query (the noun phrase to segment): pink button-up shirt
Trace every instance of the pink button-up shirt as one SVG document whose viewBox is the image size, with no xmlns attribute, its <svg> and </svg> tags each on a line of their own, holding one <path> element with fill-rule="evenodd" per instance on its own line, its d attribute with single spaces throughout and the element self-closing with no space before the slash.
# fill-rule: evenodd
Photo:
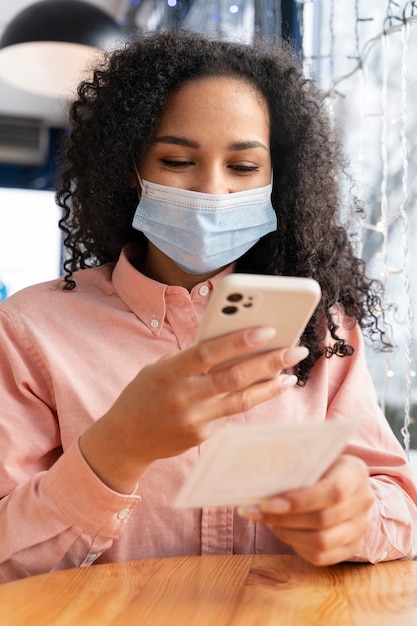
<svg viewBox="0 0 417 626">
<path fill-rule="evenodd" d="M 52 282 L 28 288 L 4 301 L 0 308 L 0 580 L 10 580 L 34 574 L 94 563 L 179 555 L 245 553 L 284 553 L 292 550 L 277 539 L 268 527 L 239 517 L 232 507 L 196 510 L 176 509 L 171 506 L 179 489 L 201 451 L 196 447 L 179 456 L 154 462 L 141 479 L 134 494 L 115 493 L 98 479 L 81 456 L 77 438 L 96 420 L 104 414 L 130 380 L 145 365 L 168 353 L 189 347 L 217 277 L 195 286 L 190 293 L 182 287 L 167 286 L 143 276 L 131 265 L 125 250 L 117 263 L 76 273 L 77 290 L 68 293 Z M 296 422 L 319 421 L 340 416 L 360 419 L 360 428 L 345 452 L 361 457 L 368 465 L 376 500 L 372 525 L 357 559 L 375 561 L 415 556 L 417 539 L 417 494 L 405 455 L 377 405 L 374 389 L 366 368 L 362 338 L 357 327 L 344 331 L 348 342 L 355 347 L 354 357 L 319 359 L 305 388 L 296 387 L 246 413 L 228 418 L 232 422 Z"/>
</svg>

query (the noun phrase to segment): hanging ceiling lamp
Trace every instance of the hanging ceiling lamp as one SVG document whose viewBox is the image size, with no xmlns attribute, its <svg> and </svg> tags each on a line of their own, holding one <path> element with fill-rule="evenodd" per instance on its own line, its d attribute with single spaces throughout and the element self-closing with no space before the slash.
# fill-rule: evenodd
<svg viewBox="0 0 417 626">
<path fill-rule="evenodd" d="M 67 98 L 72 96 L 77 85 L 83 77 L 83 72 L 100 51 L 110 49 L 124 40 L 123 30 L 109 15 L 99 8 L 81 0 L 41 0 L 31 5 L 22 11 L 8 24 L 0 40 L 0 78 L 18 88 L 41 95 L 58 98 Z"/>
</svg>

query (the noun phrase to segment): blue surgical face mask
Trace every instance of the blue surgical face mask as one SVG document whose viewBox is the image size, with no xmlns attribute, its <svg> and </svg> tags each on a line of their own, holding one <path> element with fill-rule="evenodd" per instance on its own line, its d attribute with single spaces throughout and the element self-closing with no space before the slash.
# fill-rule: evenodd
<svg viewBox="0 0 417 626">
<path fill-rule="evenodd" d="M 263 187 L 221 195 L 203 193 L 165 186 L 139 179 L 141 186 L 141 196 L 133 220 L 133 227 L 142 232 L 155 246 L 169 257 L 181 268 L 188 273 L 197 275 L 212 272 L 238 259 L 258 242 L 260 238 L 276 229 L 277 222 L 271 201 L 272 184 Z"/>
</svg>

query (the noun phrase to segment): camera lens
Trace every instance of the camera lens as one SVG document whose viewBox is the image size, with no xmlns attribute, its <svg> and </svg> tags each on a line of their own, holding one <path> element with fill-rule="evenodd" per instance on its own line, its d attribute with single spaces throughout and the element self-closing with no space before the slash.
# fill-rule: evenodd
<svg viewBox="0 0 417 626">
<path fill-rule="evenodd" d="M 242 300 L 243 299 L 243 295 L 239 293 L 233 293 L 226 297 L 229 302 L 238 302 Z"/>
<path fill-rule="evenodd" d="M 229 305 L 231 306 L 227 306 L 223 307 L 222 312 L 223 314 L 227 315 L 231 315 L 235 314 L 238 310 L 238 307 Z"/>
</svg>

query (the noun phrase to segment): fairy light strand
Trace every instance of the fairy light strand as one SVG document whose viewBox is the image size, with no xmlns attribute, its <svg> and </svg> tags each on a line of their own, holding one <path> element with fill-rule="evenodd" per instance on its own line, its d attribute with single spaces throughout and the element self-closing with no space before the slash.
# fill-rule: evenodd
<svg viewBox="0 0 417 626">
<path fill-rule="evenodd" d="M 330 57 L 331 68 L 329 84 L 326 91 L 331 111 L 334 111 L 334 102 L 337 96 L 346 96 L 339 91 L 355 73 L 359 75 L 362 91 L 360 102 L 361 128 L 365 118 L 376 117 L 381 118 L 380 141 L 381 170 L 379 215 L 376 219 L 376 223 L 366 223 L 363 228 L 381 233 L 380 257 L 383 267 L 381 278 L 387 288 L 390 284 L 398 286 L 398 280 L 402 279 L 406 323 L 401 325 L 400 329 L 404 334 L 405 346 L 401 354 L 402 363 L 405 368 L 405 391 L 403 411 L 404 417 L 401 433 L 407 454 L 410 444 L 409 426 L 411 421 L 412 382 L 416 375 L 413 366 L 412 350 L 413 346 L 413 324 L 414 318 L 410 279 L 408 271 L 410 239 L 408 210 L 410 202 L 409 192 L 408 125 L 407 113 L 408 95 L 407 60 L 409 55 L 409 43 L 411 30 L 417 22 L 417 0 L 400 3 L 388 0 L 386 6 L 386 14 L 382 21 L 383 28 L 379 34 L 367 40 L 364 46 L 360 47 L 360 23 L 376 19 L 374 17 L 360 16 L 359 0 L 355 0 L 354 11 L 355 24 L 353 33 L 354 51 L 348 58 L 355 62 L 353 68 L 347 73 L 335 79 L 335 61 L 334 54 L 337 43 L 334 30 L 330 31 Z M 365 112 L 366 100 L 367 63 L 369 55 L 379 43 L 382 65 L 382 74 L 380 88 L 380 103 L 381 111 Z M 388 142 L 389 137 L 395 141 L 394 126 L 398 123 L 399 128 L 397 145 L 401 150 L 401 199 L 399 209 L 392 211 L 395 200 L 389 193 L 389 157 L 393 148 Z M 388 389 L 395 373 L 391 365 L 392 360 L 398 363 L 398 353 L 387 353 L 381 405 L 382 409 L 386 411 Z M 390 78 L 399 77 L 401 94 L 400 112 L 390 116 L 389 99 Z M 396 66 L 391 56 L 390 44 L 395 33 L 400 33 L 402 46 L 401 59 Z M 362 145 L 365 132 L 361 132 L 359 140 L 359 165 L 363 172 L 363 154 Z M 334 28 L 334 0 L 328 0 L 330 3 L 331 29 Z M 299 3 L 304 5 L 317 0 L 305 0 Z M 390 261 L 394 251 L 395 267 Z M 320 58 L 322 62 L 328 59 L 327 55 Z M 397 244 L 399 235 L 402 243 Z M 402 255 L 398 261 L 398 254 Z"/>
<path fill-rule="evenodd" d="M 408 216 L 406 210 L 409 200 L 408 177 L 409 164 L 408 159 L 407 118 L 407 87 L 408 83 L 407 76 L 407 67 L 408 51 L 410 31 L 410 24 L 405 22 L 402 29 L 402 48 L 401 71 L 401 128 L 400 132 L 402 151 L 402 190 L 403 198 L 399 210 L 402 220 L 403 258 L 405 298 L 407 307 L 407 322 L 405 340 L 406 382 L 406 394 L 404 408 L 404 422 L 401 432 L 404 442 L 405 448 L 408 454 L 410 443 L 410 439 L 409 426 L 411 422 L 410 408 L 411 409 L 412 357 L 413 331 L 413 309 L 410 288 L 410 283 L 407 265 L 409 249 Z"/>
<path fill-rule="evenodd" d="M 387 267 L 388 247 L 388 232 L 387 228 L 388 216 L 388 196 L 387 192 L 388 182 L 388 149 L 387 145 L 388 141 L 388 89 L 390 46 L 390 41 L 386 34 L 381 40 L 382 74 L 382 82 L 380 95 L 381 111 L 381 122 L 380 147 L 382 166 L 381 186 L 380 216 L 375 228 L 378 231 L 382 233 L 382 252 L 381 254 L 384 267 Z M 387 353 L 385 359 L 385 374 L 384 384 L 382 390 L 381 407 L 385 415 L 386 409 L 386 401 L 390 379 L 391 365 L 391 354 Z M 388 276 L 384 270 L 383 277 L 384 287 L 387 288 Z"/>
<path fill-rule="evenodd" d="M 402 28 L 404 24 L 410 24 L 417 23 L 417 14 L 414 13 L 413 15 L 402 20 L 397 18 L 397 22 L 389 27 L 381 31 L 378 35 L 367 41 L 363 47 L 356 64 L 352 70 L 336 79 L 332 82 L 325 95 L 332 97 L 338 93 L 336 87 L 346 81 L 362 68 L 362 67 L 374 46 L 379 43 L 382 37 L 394 34 L 395 32 L 399 32 Z M 358 21 L 363 21 L 360 17 Z"/>
</svg>

